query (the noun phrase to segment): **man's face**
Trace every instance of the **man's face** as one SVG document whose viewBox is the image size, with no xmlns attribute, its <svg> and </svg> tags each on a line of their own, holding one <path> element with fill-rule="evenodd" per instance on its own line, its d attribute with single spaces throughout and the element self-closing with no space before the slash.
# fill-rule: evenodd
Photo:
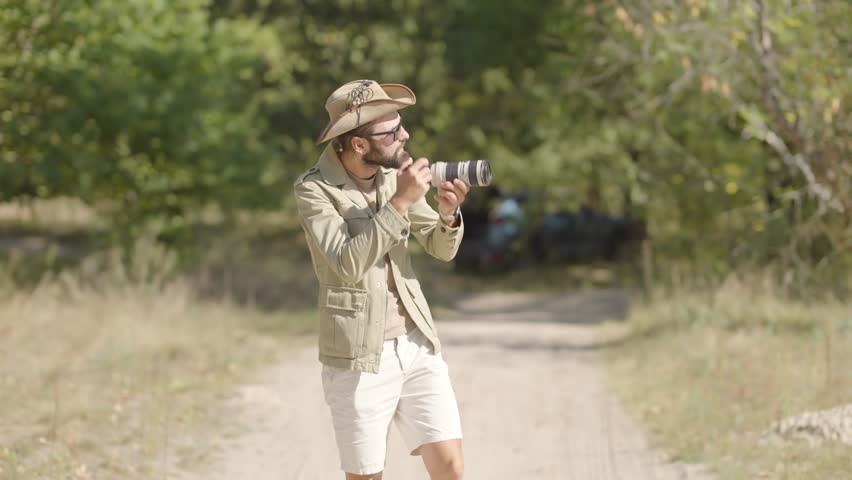
<svg viewBox="0 0 852 480">
<path fill-rule="evenodd" d="M 370 145 L 370 151 L 363 156 L 363 160 L 366 164 L 388 168 L 399 169 L 406 160 L 410 158 L 410 154 L 405 149 L 405 145 L 409 137 L 408 133 L 401 124 L 401 118 L 396 112 L 381 118 L 372 127 L 365 137 Z"/>
</svg>

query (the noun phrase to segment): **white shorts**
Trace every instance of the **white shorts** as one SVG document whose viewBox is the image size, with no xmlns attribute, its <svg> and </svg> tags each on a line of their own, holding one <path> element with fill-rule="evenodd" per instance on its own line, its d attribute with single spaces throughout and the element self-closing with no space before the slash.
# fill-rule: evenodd
<svg viewBox="0 0 852 480">
<path fill-rule="evenodd" d="M 416 328 L 409 333 L 384 342 L 379 374 L 365 373 L 323 365 L 322 381 L 326 401 L 330 408 L 343 471 L 348 473 L 366 475 L 384 470 L 388 436 L 393 419 L 412 455 L 419 455 L 419 447 L 428 443 L 462 438 L 461 426 L 458 408 L 448 373 L 448 368 L 441 354 L 435 354 L 431 342 Z"/>
</svg>

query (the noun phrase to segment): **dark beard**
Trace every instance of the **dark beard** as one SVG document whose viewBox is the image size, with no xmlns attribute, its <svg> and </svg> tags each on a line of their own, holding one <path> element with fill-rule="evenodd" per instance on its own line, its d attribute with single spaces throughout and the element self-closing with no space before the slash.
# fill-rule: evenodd
<svg viewBox="0 0 852 480">
<path fill-rule="evenodd" d="M 409 159 L 410 155 L 402 146 L 394 153 L 390 155 L 382 155 L 376 147 L 372 146 L 371 151 L 365 155 L 364 154 L 363 160 L 365 164 L 394 169 L 399 169 L 405 161 Z"/>
</svg>

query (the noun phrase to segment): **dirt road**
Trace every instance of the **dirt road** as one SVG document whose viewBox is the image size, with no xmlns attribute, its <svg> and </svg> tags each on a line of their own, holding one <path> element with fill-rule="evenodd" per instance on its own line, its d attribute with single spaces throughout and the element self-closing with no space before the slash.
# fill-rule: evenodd
<svg viewBox="0 0 852 480">
<path fill-rule="evenodd" d="M 710 479 L 700 468 L 665 463 L 660 454 L 649 447 L 648 440 L 607 390 L 598 355 L 611 341 L 601 337 L 599 321 L 623 315 L 627 305 L 625 296 L 619 291 L 600 291 L 556 298 L 526 294 L 491 294 L 459 301 L 453 314 L 438 323 L 462 416 L 467 479 L 602 479 L 638 480 Z M 234 417 L 234 428 L 214 441 L 216 452 L 203 468 L 171 478 L 276 480 L 341 478 L 329 413 L 323 399 L 315 348 L 311 343 L 237 389 L 225 409 Z M 419 457 L 408 456 L 394 426 L 391 435 L 385 479 L 428 479 Z"/>
</svg>

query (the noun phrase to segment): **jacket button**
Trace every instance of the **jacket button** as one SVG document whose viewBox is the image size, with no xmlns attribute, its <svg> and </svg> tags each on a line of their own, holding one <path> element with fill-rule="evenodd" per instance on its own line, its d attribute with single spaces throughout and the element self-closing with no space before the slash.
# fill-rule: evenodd
<svg viewBox="0 0 852 480">
<path fill-rule="evenodd" d="M 446 232 L 446 228 L 443 226 L 439 229 L 441 229 L 441 232 Z"/>
<path fill-rule="evenodd" d="M 408 231 L 406 229 L 402 229 L 404 230 L 401 230 L 401 235 L 406 236 L 408 235 Z"/>
</svg>

